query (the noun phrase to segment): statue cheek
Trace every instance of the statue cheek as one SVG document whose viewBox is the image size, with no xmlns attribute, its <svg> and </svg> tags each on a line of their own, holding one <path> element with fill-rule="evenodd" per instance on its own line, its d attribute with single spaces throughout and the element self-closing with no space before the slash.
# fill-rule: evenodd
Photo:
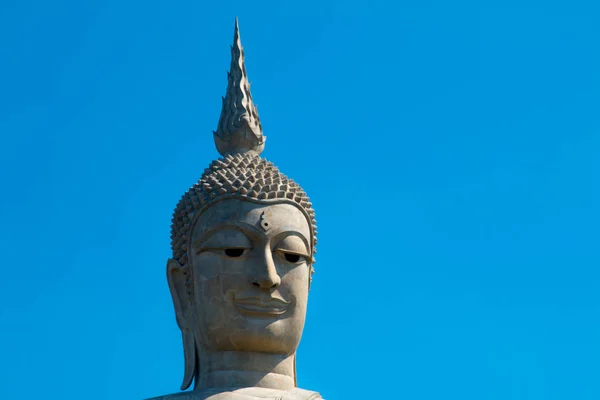
<svg viewBox="0 0 600 400">
<path fill-rule="evenodd" d="M 295 293 L 301 293 L 305 292 L 308 293 L 309 270 L 310 266 L 303 264 L 297 266 L 286 273 L 282 276 L 282 283 L 288 287 Z"/>
<path fill-rule="evenodd" d="M 295 322 L 293 323 L 299 323 L 298 319 L 303 320 L 305 317 L 307 308 L 308 292 L 308 278 L 309 274 L 307 265 L 299 265 L 285 273 L 282 277 L 282 283 L 280 289 L 283 295 L 293 301 L 294 305 L 294 309 L 293 311 Z"/>
<path fill-rule="evenodd" d="M 236 286 L 245 279 L 247 274 L 242 264 L 238 261 L 232 261 L 215 254 L 206 252 L 196 256 L 193 263 L 194 269 L 194 278 L 202 287 L 212 291 L 216 290 L 223 291 L 233 286 Z"/>
</svg>

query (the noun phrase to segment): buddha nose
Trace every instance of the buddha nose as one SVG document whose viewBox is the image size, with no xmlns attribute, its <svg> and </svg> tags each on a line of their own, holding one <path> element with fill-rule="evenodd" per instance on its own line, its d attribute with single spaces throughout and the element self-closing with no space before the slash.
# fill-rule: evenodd
<svg viewBox="0 0 600 400">
<path fill-rule="evenodd" d="M 264 289 L 268 289 L 277 287 L 281 284 L 281 279 L 277 272 L 270 249 L 266 249 L 263 259 L 259 266 L 258 265 L 256 271 L 252 279 L 252 284 L 257 287 Z"/>
</svg>

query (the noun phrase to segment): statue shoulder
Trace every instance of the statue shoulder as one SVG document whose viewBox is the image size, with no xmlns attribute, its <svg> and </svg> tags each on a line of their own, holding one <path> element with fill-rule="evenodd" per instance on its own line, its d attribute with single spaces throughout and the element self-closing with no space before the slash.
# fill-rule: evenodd
<svg viewBox="0 0 600 400">
<path fill-rule="evenodd" d="M 179 392 L 181 393 L 170 394 L 162 396 L 150 398 L 145 400 L 199 400 L 203 399 L 203 397 L 199 397 L 193 392 Z"/>
<path fill-rule="evenodd" d="M 322 399 L 319 393 L 298 388 L 294 388 L 289 390 L 282 390 L 257 387 L 249 387 L 247 388 L 241 388 L 230 392 L 222 393 L 207 398 L 206 400 L 289 400 L 315 400 Z"/>
<path fill-rule="evenodd" d="M 254 400 L 265 399 L 300 400 L 315 400 L 322 399 L 321 395 L 317 392 L 296 388 L 289 391 L 283 391 L 261 388 L 244 388 L 231 391 L 217 392 L 184 392 L 162 396 L 151 398 L 145 400 Z"/>
<path fill-rule="evenodd" d="M 323 399 L 321 395 L 317 392 L 307 390 L 298 388 L 296 388 L 292 390 L 292 392 L 295 396 L 295 398 L 303 400 L 314 400 Z"/>
</svg>

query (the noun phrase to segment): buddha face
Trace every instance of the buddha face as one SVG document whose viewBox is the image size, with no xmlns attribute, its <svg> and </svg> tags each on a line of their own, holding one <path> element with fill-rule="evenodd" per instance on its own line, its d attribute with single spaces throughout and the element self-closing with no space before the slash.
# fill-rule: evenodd
<svg viewBox="0 0 600 400">
<path fill-rule="evenodd" d="M 226 199 L 211 206 L 199 216 L 192 230 L 192 235 L 188 249 L 190 266 L 193 270 L 193 304 L 181 305 L 177 314 L 194 315 L 194 335 L 201 346 L 218 351 L 251 351 L 281 354 L 293 354 L 299 343 L 305 320 L 309 282 L 310 239 L 311 235 L 308 221 L 302 212 L 292 204 L 280 203 L 261 204 L 235 199 Z M 182 284 L 171 282 L 171 291 L 181 291 Z M 174 294 L 174 298 L 184 302 L 184 295 Z M 185 313 L 186 308 L 193 309 L 193 313 Z M 169 277 L 171 281 L 181 278 Z"/>
</svg>

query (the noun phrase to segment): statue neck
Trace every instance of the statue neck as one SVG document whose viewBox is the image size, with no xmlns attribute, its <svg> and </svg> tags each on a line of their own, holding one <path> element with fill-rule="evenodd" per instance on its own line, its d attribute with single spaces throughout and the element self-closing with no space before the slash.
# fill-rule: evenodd
<svg viewBox="0 0 600 400">
<path fill-rule="evenodd" d="M 254 352 L 232 351 L 212 351 L 204 349 L 198 353 L 199 361 L 195 390 L 223 388 L 259 387 L 283 390 L 288 390 L 295 387 L 295 353 L 291 355 L 284 355 Z"/>
</svg>

